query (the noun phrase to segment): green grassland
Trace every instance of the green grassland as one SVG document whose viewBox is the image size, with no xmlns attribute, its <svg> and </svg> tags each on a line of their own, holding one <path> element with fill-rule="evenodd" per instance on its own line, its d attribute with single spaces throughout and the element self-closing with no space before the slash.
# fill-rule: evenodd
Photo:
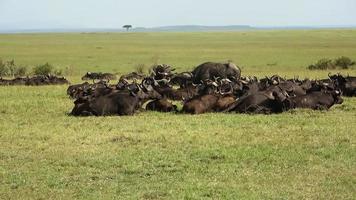
<svg viewBox="0 0 356 200">
<path fill-rule="evenodd" d="M 212 113 L 195 116 L 169 113 L 141 112 L 133 116 L 93 117 L 79 118 L 67 116 L 74 104 L 65 94 L 66 86 L 44 86 L 40 87 L 0 87 L 0 199 L 354 199 L 356 195 L 356 98 L 345 98 L 344 104 L 335 106 L 328 111 L 295 110 L 276 115 L 251 115 Z M 346 55 L 356 61 L 356 30 L 301 30 L 297 31 L 266 31 L 191 33 L 122 33 L 24 34 L 0 35 L 0 59 L 15 59 L 16 63 L 29 66 L 47 62 L 64 69 L 71 65 L 68 77 L 72 82 L 78 82 L 81 75 L 88 70 L 114 72 L 120 74 L 133 71 L 136 65 L 141 64 L 148 66 L 155 62 L 172 64 L 179 71 L 188 70 L 205 61 L 221 61 L 232 60 L 242 67 L 243 74 L 260 76 L 278 74 L 289 77 L 297 76 L 314 78 L 327 76 L 328 71 L 307 71 L 306 66 L 321 58 L 333 58 Z M 356 69 L 340 71 L 345 74 L 356 75 Z"/>
</svg>

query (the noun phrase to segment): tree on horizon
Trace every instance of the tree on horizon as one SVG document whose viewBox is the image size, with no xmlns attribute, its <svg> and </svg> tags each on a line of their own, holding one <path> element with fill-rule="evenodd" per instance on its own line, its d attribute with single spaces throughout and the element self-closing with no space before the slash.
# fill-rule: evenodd
<svg viewBox="0 0 356 200">
<path fill-rule="evenodd" d="M 124 25 L 123 28 L 125 28 L 128 32 L 131 27 L 132 29 L 132 25 Z"/>
</svg>

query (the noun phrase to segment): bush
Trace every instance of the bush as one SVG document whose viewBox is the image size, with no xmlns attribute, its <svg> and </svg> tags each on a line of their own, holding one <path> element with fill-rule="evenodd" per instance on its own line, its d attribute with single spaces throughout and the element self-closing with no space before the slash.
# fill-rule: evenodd
<svg viewBox="0 0 356 200">
<path fill-rule="evenodd" d="M 33 70 L 34 75 L 46 75 L 51 74 L 53 70 L 53 66 L 51 64 L 47 63 L 44 64 L 40 65 L 37 65 Z"/>
<path fill-rule="evenodd" d="M 0 77 L 7 76 L 25 76 L 27 71 L 27 67 L 25 66 L 17 66 L 14 61 L 15 60 L 6 61 L 2 61 L 0 58 Z"/>
<path fill-rule="evenodd" d="M 350 58 L 342 56 L 343 57 L 338 58 L 334 60 L 328 59 L 325 58 L 320 60 L 316 63 L 308 66 L 308 69 L 311 70 L 323 70 L 342 69 L 348 69 L 352 66 L 355 65 L 355 62 L 350 59 Z"/>
<path fill-rule="evenodd" d="M 6 61 L 6 65 L 8 69 L 8 75 L 10 76 L 14 76 L 16 69 L 17 68 L 15 64 L 14 60 L 9 60 L 11 61 Z"/>
<path fill-rule="evenodd" d="M 337 66 L 341 67 L 343 69 L 347 69 L 356 64 L 355 63 L 355 62 L 350 59 L 350 58 L 343 56 L 341 57 L 340 57 L 336 59 L 335 58 L 334 64 Z"/>
<path fill-rule="evenodd" d="M 5 62 L 3 62 L 0 58 L 0 77 L 7 76 L 8 74 L 8 69 Z"/>
<path fill-rule="evenodd" d="M 17 77 L 22 77 L 26 75 L 27 73 L 27 67 L 25 66 L 20 66 L 16 67 L 13 73 L 14 76 Z"/>
<path fill-rule="evenodd" d="M 316 69 L 322 70 L 331 69 L 335 69 L 335 65 L 334 65 L 332 60 L 328 59 L 324 59 L 326 58 L 320 60 L 315 64 L 310 65 L 309 64 L 308 69 L 313 70 L 318 70 Z"/>
</svg>

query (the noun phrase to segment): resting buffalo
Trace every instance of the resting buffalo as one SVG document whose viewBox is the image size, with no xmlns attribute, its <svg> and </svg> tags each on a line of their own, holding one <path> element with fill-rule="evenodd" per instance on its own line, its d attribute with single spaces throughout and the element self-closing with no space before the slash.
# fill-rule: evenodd
<svg viewBox="0 0 356 200">
<path fill-rule="evenodd" d="M 146 105 L 146 110 L 156 111 L 163 112 L 168 112 L 177 111 L 177 107 L 178 106 L 174 105 L 166 99 L 158 99 L 150 102 Z"/>
<path fill-rule="evenodd" d="M 240 68 L 233 63 L 227 63 L 223 64 L 221 63 L 207 62 L 198 66 L 192 71 L 193 77 L 193 82 L 196 84 L 201 83 L 201 81 L 210 80 L 215 80 L 215 78 L 227 78 L 231 80 L 237 80 L 241 77 L 241 72 Z"/>
<path fill-rule="evenodd" d="M 339 89 L 341 89 L 344 96 L 348 96 L 353 97 L 351 96 L 356 96 L 356 77 L 346 76 L 348 77 L 343 77 L 342 75 L 338 74 L 330 76 L 329 77 L 330 79 L 336 82 L 336 86 L 337 85 Z"/>
<path fill-rule="evenodd" d="M 208 95 L 204 95 L 196 97 L 190 100 L 185 103 L 182 110 L 184 113 L 195 114 L 200 114 L 213 111 L 214 109 L 214 107 L 219 99 L 219 97 L 218 95 L 210 94 L 206 94 Z"/>
<path fill-rule="evenodd" d="M 131 73 L 123 75 L 119 78 L 120 81 L 125 80 L 133 80 L 137 79 L 139 80 L 144 78 L 147 77 L 143 74 L 135 72 L 131 72 Z"/>
<path fill-rule="evenodd" d="M 308 108 L 316 110 L 326 110 L 333 106 L 335 104 L 341 104 L 343 103 L 343 99 L 341 97 L 341 92 L 338 90 L 335 90 L 331 91 L 322 91 L 312 92 L 305 95 L 290 98 L 293 103 L 293 107 L 296 108 Z"/>
<path fill-rule="evenodd" d="M 176 89 L 171 86 L 168 84 L 156 84 L 154 87 L 155 90 L 159 93 L 165 98 L 178 101 L 182 100 L 186 100 L 191 98 L 197 95 L 199 89 L 197 85 L 189 84 L 185 87 Z"/>
<path fill-rule="evenodd" d="M 212 81 L 208 81 L 201 85 L 200 86 L 200 90 L 198 91 L 198 95 L 189 100 L 184 103 L 182 112 L 186 113 L 195 114 L 201 114 L 206 112 L 221 111 L 225 110 L 227 108 L 232 104 L 235 102 L 235 98 L 232 94 L 233 91 L 231 87 L 228 91 L 223 91 L 216 82 Z"/>
<path fill-rule="evenodd" d="M 11 80 L 3 79 L 1 76 L 0 78 L 0 85 L 5 86 L 6 86 L 11 84 Z"/>
<path fill-rule="evenodd" d="M 79 99 L 75 102 L 75 106 L 72 111 L 71 114 L 75 116 L 82 116 L 93 115 L 97 116 L 118 115 L 133 115 L 137 109 L 139 109 L 143 103 L 147 100 L 152 99 L 158 99 L 162 96 L 156 92 L 151 86 L 143 81 L 141 84 L 132 84 L 128 86 L 128 89 L 124 90 L 118 90 L 110 88 L 105 88 L 98 90 L 98 94 L 90 97 L 86 99 Z"/>
<path fill-rule="evenodd" d="M 184 103 L 182 111 L 183 113 L 196 114 L 200 114 L 208 112 L 218 112 L 226 110 L 228 108 L 236 101 L 234 96 L 230 95 L 212 94 L 208 94 L 204 95 L 198 96 L 191 99 Z"/>
<path fill-rule="evenodd" d="M 72 85 L 67 88 L 67 96 L 68 94 L 71 98 L 76 99 L 83 98 L 94 94 L 98 92 L 95 90 L 97 90 L 101 88 L 111 88 L 111 86 L 109 86 L 107 82 L 103 81 L 101 81 L 91 84 L 87 83 L 89 82 L 85 82 L 81 84 Z"/>
<path fill-rule="evenodd" d="M 38 76 L 28 77 L 18 77 L 10 80 L 0 79 L 0 85 L 24 85 L 31 86 L 50 85 L 56 85 L 69 84 L 69 81 L 64 77 L 59 77 L 51 75 L 36 75 Z"/>
<path fill-rule="evenodd" d="M 48 75 L 47 78 L 49 80 L 49 84 L 53 85 L 57 85 L 70 84 L 70 83 L 65 77 L 61 77 L 50 75 Z"/>
<path fill-rule="evenodd" d="M 242 97 L 235 103 L 226 110 L 224 111 L 235 111 L 239 113 L 248 113 L 263 114 L 280 113 L 289 109 L 290 109 L 290 103 L 287 92 L 283 90 L 277 86 L 271 86 L 265 91 L 260 91 L 253 94 L 248 94 Z"/>
<path fill-rule="evenodd" d="M 343 94 L 346 96 L 356 96 L 356 77 L 349 77 L 349 76 L 345 78 L 346 80 L 345 86 L 344 86 L 343 90 Z"/>
<path fill-rule="evenodd" d="M 90 85 L 88 82 L 85 82 L 80 84 L 70 85 L 67 89 L 67 95 L 71 97 L 71 98 L 78 99 L 79 97 L 79 95 L 80 91 L 84 91 L 91 86 Z"/>
<path fill-rule="evenodd" d="M 162 64 L 158 65 L 157 65 L 153 67 L 152 66 L 151 72 L 151 76 L 153 76 L 155 80 L 167 79 L 168 78 L 172 76 L 173 74 L 172 72 L 176 70 L 174 69 L 172 69 L 170 65 Z"/>
<path fill-rule="evenodd" d="M 109 73 L 104 73 L 98 72 L 100 73 L 91 72 L 87 72 L 82 78 L 82 80 L 104 80 L 102 79 L 107 80 L 115 80 L 116 78 L 117 77 L 113 74 Z"/>
<path fill-rule="evenodd" d="M 181 72 L 183 73 L 175 74 L 170 81 L 171 84 L 174 85 L 178 85 L 181 87 L 179 88 L 184 88 L 188 86 L 189 84 L 193 84 L 192 83 L 193 74 L 190 72 Z"/>
</svg>

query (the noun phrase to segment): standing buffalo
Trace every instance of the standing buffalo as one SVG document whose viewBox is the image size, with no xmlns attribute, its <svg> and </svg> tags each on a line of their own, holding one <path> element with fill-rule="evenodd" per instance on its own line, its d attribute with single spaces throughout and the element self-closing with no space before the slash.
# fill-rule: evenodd
<svg viewBox="0 0 356 200">
<path fill-rule="evenodd" d="M 241 74 L 241 70 L 238 66 L 231 62 L 223 64 L 221 63 L 207 62 L 198 66 L 194 69 L 192 73 L 193 75 L 193 82 L 196 84 L 206 80 L 215 80 L 215 78 L 227 78 L 231 80 L 236 80 L 240 78 Z"/>
</svg>

